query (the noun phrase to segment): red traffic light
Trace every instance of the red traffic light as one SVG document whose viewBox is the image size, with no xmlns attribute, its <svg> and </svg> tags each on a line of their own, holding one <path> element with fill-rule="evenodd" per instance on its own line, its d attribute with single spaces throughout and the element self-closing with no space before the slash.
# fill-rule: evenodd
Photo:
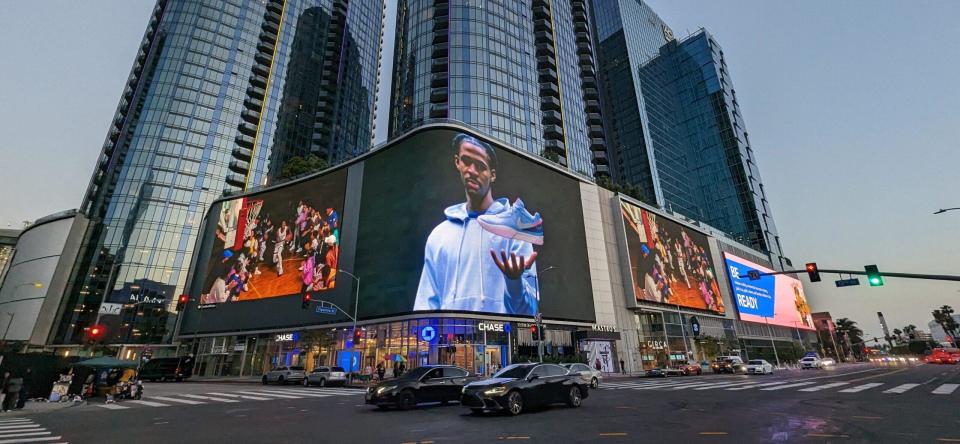
<svg viewBox="0 0 960 444">
<path fill-rule="evenodd" d="M 95 336 L 99 335 L 100 331 L 100 328 L 96 327 L 94 327 L 90 329 L 90 334 L 91 336 Z"/>
<path fill-rule="evenodd" d="M 311 302 L 311 296 L 309 293 L 305 293 L 302 297 L 302 299 L 301 308 L 305 310 L 308 309 Z"/>
<path fill-rule="evenodd" d="M 814 262 L 810 262 L 812 263 L 807 263 L 805 267 L 808 274 L 809 280 L 812 282 L 818 282 L 821 280 L 817 264 Z"/>
<path fill-rule="evenodd" d="M 354 330 L 354 341 L 356 342 L 361 340 L 362 336 L 362 330 L 358 329 Z"/>
<path fill-rule="evenodd" d="M 179 303 L 184 304 L 186 304 L 188 301 L 188 296 L 186 295 L 181 295 L 179 298 Z"/>
<path fill-rule="evenodd" d="M 104 336 L 106 332 L 106 328 L 102 325 L 94 325 L 87 328 L 86 332 L 88 340 L 93 341 L 99 341 Z"/>
</svg>

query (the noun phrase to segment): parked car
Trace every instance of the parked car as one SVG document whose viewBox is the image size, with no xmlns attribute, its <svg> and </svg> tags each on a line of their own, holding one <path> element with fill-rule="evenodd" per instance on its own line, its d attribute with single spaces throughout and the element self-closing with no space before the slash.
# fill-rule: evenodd
<svg viewBox="0 0 960 444">
<path fill-rule="evenodd" d="M 695 375 L 702 375 L 702 366 L 698 363 L 689 363 L 680 367 L 680 368 L 684 376 Z"/>
<path fill-rule="evenodd" d="M 165 381 L 174 380 L 179 382 L 192 376 L 192 359 L 188 357 L 174 357 L 170 358 L 153 358 L 141 367 L 139 374 L 140 380 L 155 381 Z"/>
<path fill-rule="evenodd" d="M 803 358 L 799 361 L 801 369 L 819 369 L 823 368 L 822 360 L 817 357 L 812 356 L 808 356 Z"/>
<path fill-rule="evenodd" d="M 679 376 L 683 376 L 685 371 L 681 368 L 669 366 L 660 367 L 649 370 L 645 373 L 647 377 L 658 377 Z"/>
<path fill-rule="evenodd" d="M 322 387 L 329 385 L 346 385 L 347 381 L 346 371 L 341 367 L 328 367 L 322 366 L 314 368 L 311 372 L 307 374 L 303 381 L 304 386 L 312 386 L 314 385 Z"/>
<path fill-rule="evenodd" d="M 825 358 L 821 359 L 821 367 L 824 368 L 828 368 L 836 365 L 836 361 L 832 358 Z"/>
<path fill-rule="evenodd" d="M 763 375 L 768 374 L 773 374 L 774 368 L 772 364 L 767 361 L 762 359 L 758 360 L 751 360 L 747 362 L 746 369 L 747 374 L 759 374 Z"/>
<path fill-rule="evenodd" d="M 742 359 L 738 356 L 720 356 L 711 364 L 711 368 L 714 373 L 734 373 L 743 372 L 745 369 L 745 365 Z"/>
<path fill-rule="evenodd" d="M 419 367 L 405 374 L 398 378 L 384 381 L 373 387 L 368 388 L 366 395 L 366 404 L 374 405 L 381 409 L 395 406 L 403 410 L 409 409 L 420 403 L 437 402 L 444 404 L 460 399 L 461 392 L 467 383 L 476 381 L 479 377 L 471 377 L 468 371 L 460 367 L 444 365 L 428 365 Z"/>
<path fill-rule="evenodd" d="M 306 373 L 303 367 L 297 366 L 278 366 L 262 376 L 262 383 L 265 385 L 271 382 L 275 382 L 282 385 L 289 383 L 302 383 L 306 377 Z"/>
<path fill-rule="evenodd" d="M 597 389 L 602 379 L 602 375 L 600 371 L 589 367 L 585 364 L 579 363 L 568 364 L 559 364 L 568 369 L 572 374 L 575 373 L 580 375 L 582 380 L 588 384 L 589 384 L 590 388 Z"/>
<path fill-rule="evenodd" d="M 571 374 L 566 368 L 553 364 L 531 363 L 527 364 L 515 364 L 504 368 L 488 379 L 469 383 L 463 388 L 460 400 L 461 405 L 470 408 L 475 414 L 488 410 L 505 411 L 513 415 L 518 415 L 530 406 L 564 403 L 571 407 L 579 407 L 583 399 L 589 397 L 588 384 L 584 382 L 579 374 Z"/>
</svg>

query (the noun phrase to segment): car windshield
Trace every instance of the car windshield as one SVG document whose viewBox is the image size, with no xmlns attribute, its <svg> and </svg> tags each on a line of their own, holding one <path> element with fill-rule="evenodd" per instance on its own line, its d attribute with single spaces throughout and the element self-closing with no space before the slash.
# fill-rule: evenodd
<svg viewBox="0 0 960 444">
<path fill-rule="evenodd" d="M 519 379 L 525 377 L 532 367 L 528 365 L 513 365 L 506 367 L 501 370 L 492 376 L 495 378 L 508 378 Z"/>
<path fill-rule="evenodd" d="M 816 359 L 817 358 L 809 357 L 805 357 L 807 358 L 803 358 L 802 361 L 815 361 Z"/>
<path fill-rule="evenodd" d="M 735 361 L 732 359 L 725 359 L 724 362 L 727 363 L 732 363 Z"/>
<path fill-rule="evenodd" d="M 402 375 L 401 378 L 406 379 L 418 379 L 434 368 L 435 367 L 419 367 L 414 369 L 409 372 Z"/>
<path fill-rule="evenodd" d="M 332 367 L 331 370 L 333 372 L 345 372 L 344 368 L 340 367 Z"/>
<path fill-rule="evenodd" d="M 747 363 L 750 365 L 763 365 L 763 361 L 759 360 L 752 360 Z"/>
</svg>

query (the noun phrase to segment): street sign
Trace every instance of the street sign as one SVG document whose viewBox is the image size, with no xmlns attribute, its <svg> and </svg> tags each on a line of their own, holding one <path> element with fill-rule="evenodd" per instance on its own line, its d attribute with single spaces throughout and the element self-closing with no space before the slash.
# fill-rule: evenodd
<svg viewBox="0 0 960 444">
<path fill-rule="evenodd" d="M 761 276 L 760 275 L 760 271 L 756 270 L 749 270 L 748 272 L 748 276 L 750 280 L 759 280 Z"/>
<path fill-rule="evenodd" d="M 848 279 L 844 279 L 836 280 L 835 283 L 836 287 L 843 287 L 860 285 L 858 278 L 852 278 Z"/>
<path fill-rule="evenodd" d="M 316 313 L 321 314 L 334 315 L 337 313 L 337 309 L 333 307 L 317 306 L 316 311 Z"/>
</svg>

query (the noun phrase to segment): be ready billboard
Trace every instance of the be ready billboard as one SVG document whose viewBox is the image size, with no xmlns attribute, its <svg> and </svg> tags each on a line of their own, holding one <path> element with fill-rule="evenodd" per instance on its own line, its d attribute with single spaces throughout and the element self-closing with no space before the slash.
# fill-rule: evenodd
<svg viewBox="0 0 960 444">
<path fill-rule="evenodd" d="M 740 319 L 744 321 L 773 324 L 779 326 L 809 330 L 815 329 L 810 311 L 801 282 L 797 279 L 784 275 L 766 275 L 757 280 L 751 280 L 748 276 L 750 271 L 755 270 L 761 273 L 769 273 L 773 270 L 729 253 L 724 253 L 725 263 L 734 301 L 737 307 Z"/>
</svg>

